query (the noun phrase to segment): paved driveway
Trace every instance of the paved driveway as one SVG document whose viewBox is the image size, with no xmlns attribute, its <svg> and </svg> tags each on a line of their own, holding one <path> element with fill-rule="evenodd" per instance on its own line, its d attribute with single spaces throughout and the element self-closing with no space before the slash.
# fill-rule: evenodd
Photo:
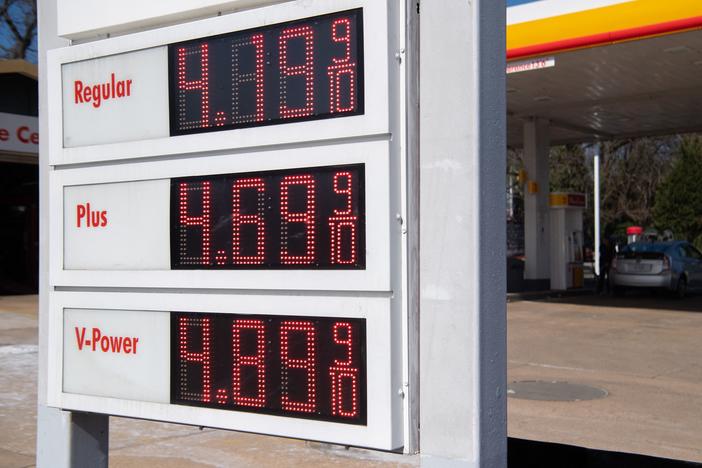
<svg viewBox="0 0 702 468">
<path fill-rule="evenodd" d="M 514 437 L 579 445 L 594 448 L 654 455 L 662 457 L 702 461 L 702 296 L 677 300 L 644 294 L 621 298 L 585 297 L 556 300 L 514 302 L 508 308 L 508 381 L 536 380 L 581 383 L 606 389 L 610 395 L 600 400 L 573 402 L 550 402 L 509 399 L 509 435 Z"/>
</svg>

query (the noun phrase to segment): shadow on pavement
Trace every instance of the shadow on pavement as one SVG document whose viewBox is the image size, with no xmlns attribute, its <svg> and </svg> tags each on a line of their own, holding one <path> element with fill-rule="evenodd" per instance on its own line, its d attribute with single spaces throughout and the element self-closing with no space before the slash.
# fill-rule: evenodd
<svg viewBox="0 0 702 468">
<path fill-rule="evenodd" d="M 666 293 L 657 291 L 642 290 L 640 291 L 628 291 L 624 294 L 619 296 L 591 294 L 572 296 L 542 298 L 533 301 L 540 302 L 561 303 L 568 304 L 588 306 L 608 308 L 624 308 L 697 312 L 702 313 L 702 295 L 698 294 L 692 294 L 682 299 L 676 298 Z"/>
<path fill-rule="evenodd" d="M 515 468 L 651 468 L 701 468 L 702 464 L 631 454 L 590 449 L 582 447 L 520 439 L 508 438 L 508 468 Z"/>
</svg>

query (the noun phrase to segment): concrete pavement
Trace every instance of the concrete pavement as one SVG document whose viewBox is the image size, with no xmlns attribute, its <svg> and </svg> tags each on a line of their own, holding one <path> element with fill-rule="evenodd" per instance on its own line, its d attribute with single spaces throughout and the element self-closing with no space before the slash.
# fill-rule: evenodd
<svg viewBox="0 0 702 468">
<path fill-rule="evenodd" d="M 592 296 L 534 302 L 516 302 L 509 305 L 508 340 L 508 373 L 510 381 L 537 380 L 555 380 L 592 385 L 606 389 L 610 394 L 605 399 L 577 402 L 549 402 L 509 399 L 509 435 L 513 437 L 563 443 L 600 449 L 644 454 L 701 462 L 702 458 L 702 367 L 700 348 L 702 333 L 702 297 L 679 300 L 642 294 L 620 298 Z"/>
<path fill-rule="evenodd" d="M 509 433 L 511 437 L 571 444 L 601 449 L 639 453 L 702 462 L 702 364 L 699 347 L 702 330 L 702 297 L 680 301 L 643 295 L 624 298 L 581 297 L 552 300 L 515 302 L 508 305 L 509 380 L 557 380 L 594 385 L 606 389 L 610 395 L 602 400 L 571 402 L 509 400 Z M 418 466 L 417 458 L 247 434 L 116 418 L 111 418 L 110 460 L 113 467 L 220 467 L 236 466 L 287 467 L 310 465 L 356 467 Z M 0 468 L 34 466 L 35 426 L 37 341 L 36 296 L 0 297 Z"/>
</svg>

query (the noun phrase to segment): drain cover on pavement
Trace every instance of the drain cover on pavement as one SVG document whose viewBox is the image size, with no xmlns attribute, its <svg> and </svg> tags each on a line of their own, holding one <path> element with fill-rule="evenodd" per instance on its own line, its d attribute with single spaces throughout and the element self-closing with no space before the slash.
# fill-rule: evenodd
<svg viewBox="0 0 702 468">
<path fill-rule="evenodd" d="M 514 398 L 530 400 L 549 401 L 578 401 L 599 399 L 607 396 L 608 392 L 604 389 L 592 386 L 555 381 L 519 381 L 508 384 L 508 396 Z"/>
</svg>

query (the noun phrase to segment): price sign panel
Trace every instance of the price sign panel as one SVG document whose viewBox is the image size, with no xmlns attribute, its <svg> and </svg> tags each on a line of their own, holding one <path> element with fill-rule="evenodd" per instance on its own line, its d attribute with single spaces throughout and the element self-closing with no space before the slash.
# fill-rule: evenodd
<svg viewBox="0 0 702 468">
<path fill-rule="evenodd" d="M 364 170 L 362 165 L 265 172 L 171 179 L 171 268 L 176 269 L 278 268 L 299 269 L 365 269 Z"/>
<path fill-rule="evenodd" d="M 406 326 L 403 297 L 402 169 L 399 108 L 392 108 L 403 66 L 392 58 L 402 31 L 388 30 L 394 2 L 339 0 L 311 2 L 288 2 L 66 48 L 51 55 L 50 90 L 50 110 L 63 124 L 50 129 L 50 262 L 49 404 L 60 408 L 268 434 L 390 450 L 403 448 L 408 422 L 404 392 L 403 330 Z"/>
<path fill-rule="evenodd" d="M 172 313 L 171 318 L 171 403 L 201 406 L 331 421 L 363 425 L 367 422 L 366 391 L 365 320 L 321 317 L 254 316 Z"/>
<path fill-rule="evenodd" d="M 345 116 L 363 113 L 363 58 L 362 9 L 317 17 L 177 44 L 169 45 L 169 81 L 171 100 L 171 131 L 172 135 Z"/>
</svg>

